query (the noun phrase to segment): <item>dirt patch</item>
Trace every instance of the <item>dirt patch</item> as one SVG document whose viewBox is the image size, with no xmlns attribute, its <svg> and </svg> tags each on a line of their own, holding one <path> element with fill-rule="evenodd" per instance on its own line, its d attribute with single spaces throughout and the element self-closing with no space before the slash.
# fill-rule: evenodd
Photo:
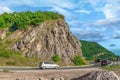
<svg viewBox="0 0 120 80">
<path fill-rule="evenodd" d="M 0 80 L 15 80 L 19 78 L 23 78 L 21 79 L 25 78 L 28 78 L 33 80 L 39 78 L 44 77 L 42 78 L 47 78 L 48 80 L 54 77 L 61 77 L 65 79 L 63 80 L 71 80 L 72 78 L 76 78 L 83 75 L 93 71 L 98 71 L 102 69 L 94 68 L 90 68 L 88 69 L 68 69 L 64 70 L 66 69 L 62 70 L 64 69 L 56 70 L 30 70 L 26 71 L 28 70 L 24 71 L 17 71 L 5 73 L 6 72 L 0 72 Z"/>
</svg>

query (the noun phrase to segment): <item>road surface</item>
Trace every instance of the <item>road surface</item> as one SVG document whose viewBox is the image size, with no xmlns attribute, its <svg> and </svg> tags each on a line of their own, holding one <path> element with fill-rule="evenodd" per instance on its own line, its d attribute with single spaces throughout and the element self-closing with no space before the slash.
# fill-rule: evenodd
<svg viewBox="0 0 120 80">
<path fill-rule="evenodd" d="M 8 70 L 11 71 L 29 71 L 32 70 L 30 71 L 35 70 L 43 70 L 39 68 L 27 67 L 0 67 L 0 71 Z M 52 70 L 60 70 L 73 69 L 81 69 L 94 68 L 99 68 L 101 66 L 97 65 L 88 65 L 86 66 L 73 66 L 61 67 L 57 69 L 49 69 Z M 46 69 L 44 70 L 49 70 L 47 69 Z"/>
</svg>

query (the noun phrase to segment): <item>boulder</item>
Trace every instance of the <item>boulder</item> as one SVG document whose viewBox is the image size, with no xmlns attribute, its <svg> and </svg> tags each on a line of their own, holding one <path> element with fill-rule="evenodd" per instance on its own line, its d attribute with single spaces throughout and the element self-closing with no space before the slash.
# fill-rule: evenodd
<svg viewBox="0 0 120 80">
<path fill-rule="evenodd" d="M 97 71 L 89 73 L 77 78 L 71 79 L 72 80 L 119 80 L 119 77 L 112 71 Z"/>
</svg>

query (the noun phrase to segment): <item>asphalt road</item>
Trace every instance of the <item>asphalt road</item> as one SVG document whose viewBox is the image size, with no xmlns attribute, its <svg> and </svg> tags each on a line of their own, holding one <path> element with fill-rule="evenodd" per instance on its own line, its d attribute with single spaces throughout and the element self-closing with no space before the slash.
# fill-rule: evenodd
<svg viewBox="0 0 120 80">
<path fill-rule="evenodd" d="M 0 71 L 6 70 L 13 71 L 22 71 L 35 70 L 44 70 L 39 68 L 23 67 L 0 67 Z M 65 67 L 61 67 L 57 69 L 49 69 L 51 70 L 60 70 L 63 69 L 61 70 L 66 69 L 64 70 L 69 69 L 81 69 L 94 68 L 99 68 L 101 66 L 94 64 L 93 65 L 83 66 L 73 66 Z M 47 70 L 48 70 L 48 69 L 44 69 Z"/>
</svg>

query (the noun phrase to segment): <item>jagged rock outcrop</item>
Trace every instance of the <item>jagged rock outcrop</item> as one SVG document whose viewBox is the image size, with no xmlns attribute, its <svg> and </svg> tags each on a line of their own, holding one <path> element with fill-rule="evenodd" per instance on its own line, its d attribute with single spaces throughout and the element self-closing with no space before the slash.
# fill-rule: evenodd
<svg viewBox="0 0 120 80">
<path fill-rule="evenodd" d="M 7 31 L 5 30 L 0 30 L 0 39 L 4 39 L 6 37 Z"/>
<path fill-rule="evenodd" d="M 96 72 L 92 72 L 85 75 L 81 77 L 72 79 L 70 80 L 120 80 L 118 76 L 112 71 L 94 71 Z"/>
<path fill-rule="evenodd" d="M 73 59 L 75 55 L 79 55 L 82 56 L 81 47 L 81 43 L 80 45 L 79 39 L 78 41 L 74 35 L 73 36 L 69 29 L 67 25 L 64 21 L 64 20 L 59 19 L 61 20 L 50 21 L 42 23 L 38 26 L 33 28 L 25 35 L 18 41 L 11 46 L 11 49 L 15 51 L 20 51 L 22 52 L 24 56 L 34 56 L 39 57 L 43 59 L 49 60 L 55 55 L 53 54 L 58 54 L 65 63 L 71 63 L 71 62 Z"/>
</svg>

